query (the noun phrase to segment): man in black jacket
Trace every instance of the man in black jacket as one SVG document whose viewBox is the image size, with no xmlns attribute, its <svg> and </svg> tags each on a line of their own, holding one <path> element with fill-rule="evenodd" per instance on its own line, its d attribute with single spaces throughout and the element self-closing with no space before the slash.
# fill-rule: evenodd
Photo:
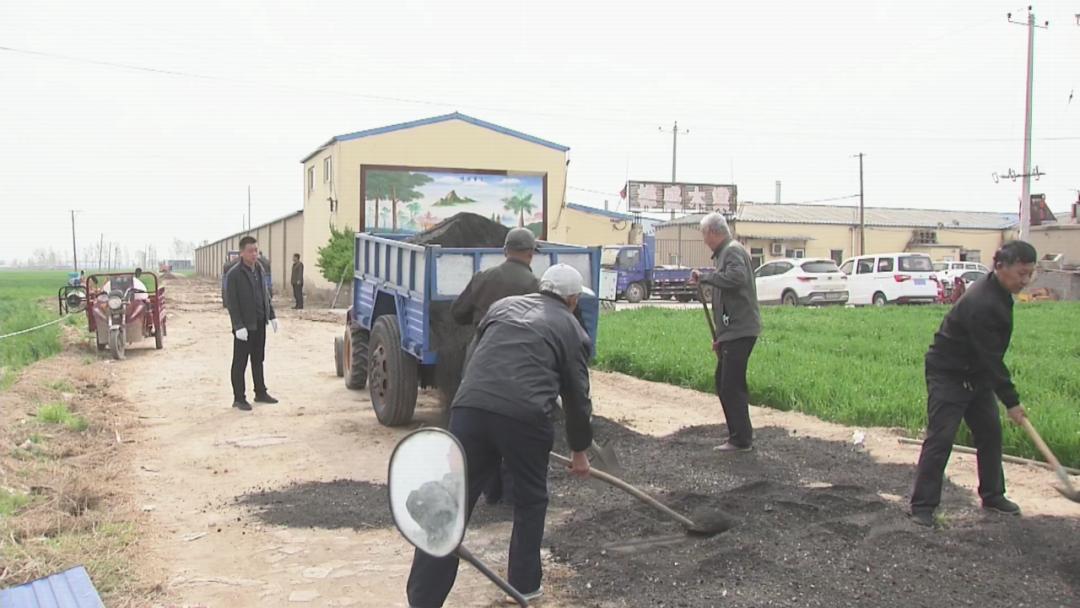
<svg viewBox="0 0 1080 608">
<path fill-rule="evenodd" d="M 925 369 L 928 392 L 928 416 L 927 435 L 921 451 L 911 502 L 911 517 L 915 523 L 929 527 L 934 525 L 934 511 L 939 506 L 944 472 L 960 422 L 964 420 L 970 428 L 978 455 L 979 493 L 983 508 L 1007 514 L 1020 514 L 1020 507 L 1005 497 L 1005 484 L 1002 466 L 1002 431 L 995 396 L 1003 402 L 1012 421 L 1020 425 L 1026 414 L 1003 358 L 1009 346 L 1013 324 L 1013 294 L 1019 293 L 1030 282 L 1035 268 L 1036 250 L 1025 241 L 1011 241 L 1002 246 L 994 255 L 994 270 L 970 288 L 945 317 L 926 356 Z"/>
<path fill-rule="evenodd" d="M 294 254 L 290 280 L 293 290 L 295 302 L 294 309 L 304 309 L 303 299 L 304 271 L 304 266 L 300 259 L 300 254 Z"/>
<path fill-rule="evenodd" d="M 453 303 L 449 312 L 457 324 L 477 327 L 493 303 L 505 297 L 537 293 L 540 283 L 530 267 L 536 248 L 536 238 L 530 229 L 520 227 L 509 230 L 504 240 L 504 253 L 506 260 L 501 264 L 474 275 L 466 287 Z M 493 475 L 484 492 L 488 504 L 496 504 L 505 498 L 507 502 L 512 502 L 512 485 L 505 467 L 501 467 L 499 474 Z M 464 358 L 466 365 L 470 357 L 471 349 L 467 349 Z"/>
<path fill-rule="evenodd" d="M 270 323 L 276 333 L 279 325 L 265 283 L 262 266 L 258 262 L 259 254 L 256 239 L 247 235 L 240 240 L 241 262 L 231 267 L 224 278 L 226 286 L 225 300 L 234 334 L 231 379 L 234 395 L 233 407 L 245 411 L 253 409 L 246 399 L 245 374 L 249 358 L 251 363 L 256 402 L 273 404 L 279 402 L 268 394 L 265 382 L 263 364 L 265 356 L 266 326 Z"/>
<path fill-rule="evenodd" d="M 509 553 L 508 582 L 530 600 L 542 595 L 540 550 L 548 501 L 547 485 L 548 457 L 554 441 L 553 415 L 557 396 L 562 397 L 567 437 L 572 456 L 571 473 L 582 478 L 588 475 L 589 463 L 586 451 L 592 442 L 591 413 L 588 361 L 590 339 L 572 313 L 585 289 L 579 272 L 566 264 L 557 264 L 546 271 L 538 284 L 541 293 L 505 298 L 493 304 L 478 327 L 478 342 L 452 406 L 449 430 L 459 439 L 466 453 L 468 488 L 467 508 L 470 513 L 490 475 L 496 474 L 499 460 L 505 461 L 515 485 L 514 520 Z M 407 586 L 409 605 L 415 608 L 440 608 L 453 585 L 458 567 L 457 557 L 434 558 L 417 549 Z"/>
</svg>

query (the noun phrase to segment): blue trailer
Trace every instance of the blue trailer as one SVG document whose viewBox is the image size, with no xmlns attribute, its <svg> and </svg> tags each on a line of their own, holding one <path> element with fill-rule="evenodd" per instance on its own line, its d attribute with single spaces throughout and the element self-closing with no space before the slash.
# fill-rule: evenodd
<svg viewBox="0 0 1080 608">
<path fill-rule="evenodd" d="M 374 410 L 380 423 L 389 426 L 405 425 L 412 420 L 419 387 L 436 387 L 437 337 L 432 330 L 432 308 L 447 307 L 462 292 L 474 274 L 504 262 L 502 248 L 453 248 L 405 243 L 402 235 L 381 235 L 357 232 L 355 239 L 353 301 L 348 313 L 346 331 L 335 343 L 337 370 L 350 390 L 368 387 Z M 599 283 L 601 251 L 599 247 L 586 247 L 540 242 L 531 267 L 538 278 L 550 266 L 559 263 L 569 264 L 580 271 L 587 286 L 596 291 Z M 582 320 L 595 345 L 599 315 L 599 299 L 583 297 L 579 304 Z"/>
<path fill-rule="evenodd" d="M 607 246 L 603 248 L 602 263 L 603 269 L 616 273 L 614 300 L 624 299 L 632 303 L 636 303 L 654 296 L 664 299 L 673 298 L 683 302 L 688 302 L 697 298 L 697 287 L 689 284 L 692 268 L 680 266 L 656 266 L 655 261 L 656 253 L 655 236 L 646 235 L 642 244 Z M 698 269 L 704 272 L 711 272 L 712 268 L 707 267 Z M 706 290 L 706 299 L 712 294 Z"/>
</svg>

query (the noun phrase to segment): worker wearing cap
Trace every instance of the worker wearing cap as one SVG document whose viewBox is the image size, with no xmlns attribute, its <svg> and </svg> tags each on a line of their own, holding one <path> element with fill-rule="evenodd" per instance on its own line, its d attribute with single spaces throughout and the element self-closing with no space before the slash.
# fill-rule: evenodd
<svg viewBox="0 0 1080 608">
<path fill-rule="evenodd" d="M 1013 325 L 1013 294 L 1021 292 L 1031 280 L 1037 259 L 1036 249 L 1025 241 L 1009 241 L 994 254 L 994 271 L 970 287 L 946 315 L 925 358 L 925 373 L 928 392 L 928 412 L 927 435 L 920 453 L 911 501 L 910 516 L 915 523 L 928 527 L 934 526 L 934 513 L 940 502 L 944 473 L 961 419 L 967 423 L 976 446 L 979 483 L 978 491 L 984 509 L 1011 515 L 1020 515 L 1020 507 L 1006 498 L 1002 459 L 1002 432 L 997 404 L 998 399 L 1005 405 L 1009 418 L 1016 424 L 1022 424 L 1026 414 L 1003 358 L 1010 344 Z"/>
<path fill-rule="evenodd" d="M 590 339 L 572 313 L 583 293 L 589 293 L 578 270 L 561 263 L 550 267 L 539 281 L 539 293 L 505 298 L 494 303 L 479 324 L 476 346 L 461 385 L 452 404 L 449 428 L 465 449 L 469 487 L 467 508 L 470 515 L 484 485 L 497 471 L 499 459 L 505 462 L 515 485 L 513 525 L 507 574 L 509 583 L 529 600 L 542 595 L 540 550 L 548 501 L 547 482 L 548 456 L 554 442 L 553 414 L 557 397 L 562 396 L 567 439 L 572 453 L 571 473 L 584 478 L 589 473 L 589 462 L 585 452 L 592 442 L 591 413 L 588 362 Z M 409 605 L 415 608 L 441 608 L 456 578 L 458 557 L 434 558 L 417 549 L 407 585 Z"/>
<path fill-rule="evenodd" d="M 515 228 L 508 231 L 504 243 L 505 261 L 499 265 L 476 274 L 451 306 L 451 315 L 458 324 L 477 326 L 493 303 L 505 297 L 537 293 L 539 283 L 530 266 L 536 247 L 536 240 L 532 231 L 526 228 Z M 496 504 L 504 498 L 504 488 L 506 501 L 511 502 L 512 484 L 509 480 L 506 471 L 502 470 L 499 475 L 494 475 L 484 493 L 489 504 Z M 442 387 L 448 401 L 452 401 L 457 387 Z M 466 364 L 469 359 L 472 347 L 470 344 L 463 359 Z"/>
</svg>

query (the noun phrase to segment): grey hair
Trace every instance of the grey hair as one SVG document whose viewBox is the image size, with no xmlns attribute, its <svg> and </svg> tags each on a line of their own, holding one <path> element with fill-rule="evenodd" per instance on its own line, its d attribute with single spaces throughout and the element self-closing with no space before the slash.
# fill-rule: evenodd
<svg viewBox="0 0 1080 608">
<path fill-rule="evenodd" d="M 730 236 L 730 229 L 726 219 L 721 213 L 713 212 L 704 216 L 700 222 L 701 231 L 726 236 Z"/>
</svg>

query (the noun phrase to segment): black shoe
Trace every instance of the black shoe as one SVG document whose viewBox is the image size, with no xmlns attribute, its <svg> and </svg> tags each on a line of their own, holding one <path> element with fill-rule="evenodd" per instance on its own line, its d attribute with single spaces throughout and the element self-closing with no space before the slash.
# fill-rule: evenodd
<svg viewBox="0 0 1080 608">
<path fill-rule="evenodd" d="M 1003 496 L 999 496 L 991 499 L 984 500 L 982 504 L 983 509 L 1009 515 L 1020 515 L 1021 511 L 1020 506 L 1007 499 Z"/>
<path fill-rule="evenodd" d="M 921 526 L 932 528 L 935 524 L 934 513 L 931 511 L 922 510 L 920 511 L 910 511 L 909 516 L 914 523 Z"/>
<path fill-rule="evenodd" d="M 255 396 L 254 401 L 258 403 L 273 404 L 279 403 L 279 401 L 267 393 L 262 393 Z"/>
<path fill-rule="evenodd" d="M 244 411 L 251 411 L 252 407 L 250 403 L 245 400 L 234 400 L 232 407 Z"/>
</svg>

